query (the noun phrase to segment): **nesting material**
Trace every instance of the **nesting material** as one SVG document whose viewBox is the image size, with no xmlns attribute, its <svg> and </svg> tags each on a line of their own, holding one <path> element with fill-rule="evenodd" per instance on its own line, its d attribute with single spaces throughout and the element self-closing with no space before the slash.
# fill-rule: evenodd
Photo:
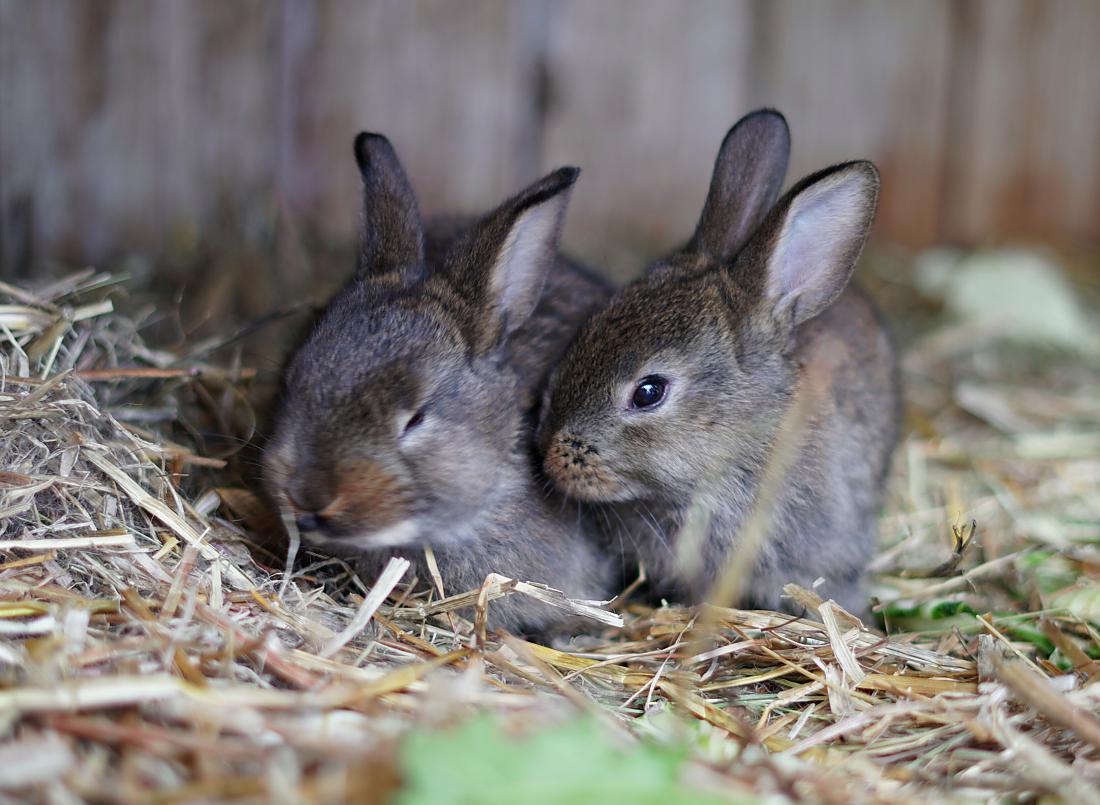
<svg viewBox="0 0 1100 805">
<path fill-rule="evenodd" d="M 429 578 L 414 589 L 400 561 L 376 579 L 357 580 L 337 562 L 320 560 L 287 577 L 249 543 L 271 543 L 243 512 L 262 512 L 262 502 L 221 471 L 225 461 L 167 437 L 154 415 L 195 384 L 215 380 L 229 403 L 247 398 L 248 368 L 218 366 L 145 347 L 133 322 L 113 311 L 110 277 L 85 272 L 45 288 L 0 287 L 0 795 L 40 800 L 111 797 L 127 801 L 376 801 L 402 784 L 402 736 L 488 711 L 515 729 L 533 732 L 583 711 L 619 741 L 690 742 L 690 782 L 701 789 L 809 801 L 918 801 L 1050 794 L 1081 802 L 1100 802 L 1100 550 L 1100 368 L 1077 356 L 1026 355 L 989 346 L 971 350 L 964 324 L 931 332 L 908 350 L 909 437 L 899 449 L 872 587 L 885 633 L 802 588 L 787 591 L 817 619 L 724 608 L 686 608 L 578 602 L 525 580 L 491 576 L 480 590 L 435 592 Z M 553 648 L 486 631 L 484 612 L 500 595 L 530 595 L 569 609 L 589 624 L 589 634 Z"/>
</svg>

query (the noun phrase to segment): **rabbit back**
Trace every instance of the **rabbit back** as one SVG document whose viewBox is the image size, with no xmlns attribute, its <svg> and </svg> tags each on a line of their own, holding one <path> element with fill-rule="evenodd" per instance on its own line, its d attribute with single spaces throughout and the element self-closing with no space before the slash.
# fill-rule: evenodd
<svg viewBox="0 0 1100 805">
<path fill-rule="evenodd" d="M 808 394 L 810 415 L 803 436 L 803 445 L 778 504 L 771 539 L 764 545 L 747 588 L 746 601 L 751 607 L 782 608 L 781 585 L 791 580 L 837 601 L 854 613 L 862 614 L 866 607 L 862 584 L 863 571 L 874 552 L 881 499 L 899 429 L 900 399 L 896 354 L 891 339 L 871 301 L 853 284 L 824 312 L 800 327 L 795 355 L 802 381 L 799 393 Z"/>
</svg>

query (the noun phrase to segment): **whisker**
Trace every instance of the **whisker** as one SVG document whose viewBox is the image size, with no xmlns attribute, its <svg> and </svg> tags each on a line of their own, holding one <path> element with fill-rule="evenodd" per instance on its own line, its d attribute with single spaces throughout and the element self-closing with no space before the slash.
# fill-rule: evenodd
<svg viewBox="0 0 1100 805">
<path fill-rule="evenodd" d="M 618 539 L 619 547 L 620 572 L 625 575 L 627 568 L 627 552 L 625 548 L 624 528 L 615 529 L 615 533 Z M 606 524 L 606 531 L 611 532 L 611 523 L 605 507 L 599 507 L 600 514 Z"/>
<path fill-rule="evenodd" d="M 643 520 L 650 528 L 654 535 L 662 546 L 674 560 L 675 558 L 675 552 L 672 547 L 654 514 L 643 501 L 640 500 L 635 502 L 637 509 Z"/>
</svg>

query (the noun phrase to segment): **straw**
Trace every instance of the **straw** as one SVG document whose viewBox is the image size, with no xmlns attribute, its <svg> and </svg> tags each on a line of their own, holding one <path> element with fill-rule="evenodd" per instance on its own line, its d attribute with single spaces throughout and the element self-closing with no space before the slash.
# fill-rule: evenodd
<svg viewBox="0 0 1100 805">
<path fill-rule="evenodd" d="M 404 559 L 391 561 L 377 579 L 358 579 L 347 564 L 303 551 L 291 573 L 279 565 L 286 548 L 278 515 L 244 481 L 246 461 L 228 451 L 210 455 L 202 434 L 222 433 L 230 443 L 251 438 L 265 375 L 233 357 L 218 365 L 219 336 L 172 351 L 151 348 L 110 297 L 122 288 L 111 276 L 85 271 L 40 288 L 0 287 L 0 800 L 81 801 L 109 793 L 126 801 L 336 800 L 368 796 L 370 780 L 398 780 L 404 735 L 483 711 L 536 732 L 560 722 L 563 710 L 591 715 L 616 740 L 688 741 L 686 774 L 717 788 L 785 801 L 886 803 L 1055 797 L 1093 803 L 1100 772 L 1100 549 L 1100 444 L 1096 424 L 1100 368 L 1079 358 L 1001 350 L 985 335 L 936 327 L 914 341 L 907 354 L 908 433 L 892 472 L 870 590 L 887 632 L 795 585 L 784 591 L 816 619 L 728 606 L 684 607 L 579 601 L 531 580 L 492 574 L 475 590 L 442 590 L 437 560 L 428 556 L 429 577 L 412 586 Z M 500 596 L 527 595 L 583 619 L 580 635 L 543 644 L 490 630 L 488 617 Z M 742 567 L 716 592 L 734 602 Z M 132 411 L 171 412 L 170 416 L 121 420 Z"/>
</svg>

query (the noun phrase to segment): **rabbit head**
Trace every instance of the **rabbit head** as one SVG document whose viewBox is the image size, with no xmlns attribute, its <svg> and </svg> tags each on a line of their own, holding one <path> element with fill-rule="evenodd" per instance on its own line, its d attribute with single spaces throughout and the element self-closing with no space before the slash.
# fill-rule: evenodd
<svg viewBox="0 0 1100 805">
<path fill-rule="evenodd" d="M 516 377 L 506 362 L 510 336 L 532 314 L 553 261 L 569 193 L 579 171 L 563 167 L 524 190 L 443 244 L 427 243 L 413 193 L 391 145 L 383 136 L 363 133 L 355 141 L 355 154 L 363 181 L 364 202 L 358 272 L 321 315 L 287 367 L 273 440 L 265 453 L 265 476 L 271 495 L 312 539 L 358 550 L 417 544 L 456 544 L 473 537 L 466 525 L 502 490 L 517 482 L 516 463 L 527 461 L 518 444 L 522 425 Z"/>
<path fill-rule="evenodd" d="M 879 176 L 870 162 L 853 162 L 827 169 L 798 182 L 773 208 L 786 168 L 789 138 L 785 121 L 777 112 L 761 111 L 743 118 L 727 135 L 718 156 L 711 186 L 698 227 L 687 245 L 650 268 L 643 278 L 621 290 L 609 305 L 586 323 L 553 375 L 543 406 L 538 438 L 545 471 L 559 490 L 587 501 L 678 500 L 688 499 L 700 483 L 766 444 L 794 390 L 797 370 L 793 356 L 796 328 L 828 307 L 845 288 L 868 233 L 876 203 Z"/>
</svg>

